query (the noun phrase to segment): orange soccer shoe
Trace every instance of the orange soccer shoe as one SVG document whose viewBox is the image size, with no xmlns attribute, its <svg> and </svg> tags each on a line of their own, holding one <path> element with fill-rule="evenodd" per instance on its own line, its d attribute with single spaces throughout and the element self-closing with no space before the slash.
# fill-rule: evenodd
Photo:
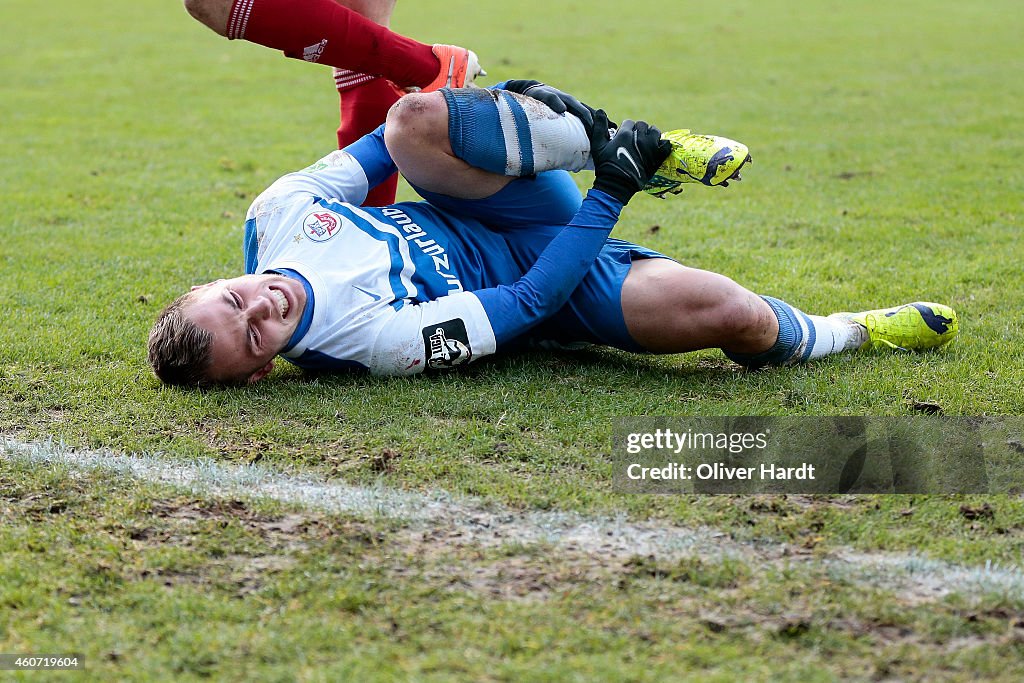
<svg viewBox="0 0 1024 683">
<path fill-rule="evenodd" d="M 487 73 L 480 66 L 478 58 L 473 51 L 453 45 L 435 44 L 431 48 L 441 65 L 439 74 L 431 83 L 421 89 L 422 92 L 432 92 L 444 87 L 455 88 L 467 87 L 473 85 L 474 78 Z"/>
</svg>

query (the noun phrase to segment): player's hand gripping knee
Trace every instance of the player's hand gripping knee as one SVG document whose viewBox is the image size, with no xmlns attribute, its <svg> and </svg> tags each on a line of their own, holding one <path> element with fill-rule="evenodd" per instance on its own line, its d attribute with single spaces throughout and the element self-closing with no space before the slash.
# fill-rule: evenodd
<svg viewBox="0 0 1024 683">
<path fill-rule="evenodd" d="M 558 89 L 535 80 L 511 80 L 506 83 L 505 90 L 522 94 L 542 102 L 557 114 L 569 113 L 580 119 L 589 135 L 593 126 L 594 120 L 593 115 L 595 110 L 573 96 Z"/>
<path fill-rule="evenodd" d="M 603 110 L 596 110 L 594 117 L 594 124 L 591 136 L 591 150 L 596 176 L 593 187 L 612 196 L 625 205 L 636 192 L 644 188 L 659 167 L 671 153 L 671 143 L 663 138 L 659 129 L 643 121 L 625 120 L 613 133 L 609 128 L 608 118 Z"/>
</svg>

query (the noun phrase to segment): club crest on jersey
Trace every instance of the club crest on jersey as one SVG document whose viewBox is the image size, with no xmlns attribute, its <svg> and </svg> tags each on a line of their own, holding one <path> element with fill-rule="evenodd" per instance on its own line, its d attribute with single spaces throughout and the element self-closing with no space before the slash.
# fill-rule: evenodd
<svg viewBox="0 0 1024 683">
<path fill-rule="evenodd" d="M 446 322 L 425 327 L 422 331 L 427 361 L 427 367 L 436 369 L 454 367 L 468 362 L 473 358 L 464 321 L 460 319 L 453 319 Z"/>
<path fill-rule="evenodd" d="M 303 232 L 310 239 L 315 242 L 323 242 L 332 238 L 339 230 L 339 220 L 337 216 L 329 212 L 312 212 L 306 216 L 303 222 Z"/>
</svg>

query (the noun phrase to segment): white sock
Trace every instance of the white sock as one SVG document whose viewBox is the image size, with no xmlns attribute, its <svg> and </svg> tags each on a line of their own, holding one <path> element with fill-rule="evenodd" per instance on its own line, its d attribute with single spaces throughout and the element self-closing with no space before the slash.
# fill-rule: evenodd
<svg viewBox="0 0 1024 683">
<path fill-rule="evenodd" d="M 540 101 L 507 91 L 470 88 L 440 91 L 447 101 L 449 112 L 449 137 L 454 155 L 479 169 L 509 176 L 526 176 L 557 169 L 572 171 L 583 170 L 590 158 L 590 142 L 582 122 L 575 116 L 568 114 L 558 115 Z"/>
<path fill-rule="evenodd" d="M 867 331 L 862 325 L 841 317 L 827 317 L 812 315 L 806 315 L 814 326 L 815 340 L 808 359 L 812 359 L 856 349 L 868 341 Z"/>
<path fill-rule="evenodd" d="M 559 169 L 578 172 L 586 167 L 590 159 L 590 142 L 583 124 L 576 116 L 568 113 L 558 115 L 541 102 L 528 97 L 506 93 L 518 101 L 528 121 L 530 140 L 533 152 L 533 173 L 539 173 L 545 171 Z M 499 116 L 507 147 L 517 147 L 516 124 L 512 109 L 515 105 L 506 98 L 500 98 L 498 104 Z M 518 159 L 510 152 L 508 161 L 514 167 L 509 175 L 519 175 Z"/>
</svg>

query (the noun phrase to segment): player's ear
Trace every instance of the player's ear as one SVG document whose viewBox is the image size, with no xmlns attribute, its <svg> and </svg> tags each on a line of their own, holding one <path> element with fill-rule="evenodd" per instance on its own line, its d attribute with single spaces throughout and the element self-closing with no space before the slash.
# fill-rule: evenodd
<svg viewBox="0 0 1024 683">
<path fill-rule="evenodd" d="M 273 369 L 274 365 L 272 359 L 264 366 L 256 371 L 248 378 L 247 383 L 251 384 L 259 381 L 266 377 Z"/>
<path fill-rule="evenodd" d="M 224 281 L 224 279 L 223 278 L 201 285 L 193 285 L 190 289 L 190 291 L 194 291 L 206 288 L 208 287 Z"/>
</svg>

